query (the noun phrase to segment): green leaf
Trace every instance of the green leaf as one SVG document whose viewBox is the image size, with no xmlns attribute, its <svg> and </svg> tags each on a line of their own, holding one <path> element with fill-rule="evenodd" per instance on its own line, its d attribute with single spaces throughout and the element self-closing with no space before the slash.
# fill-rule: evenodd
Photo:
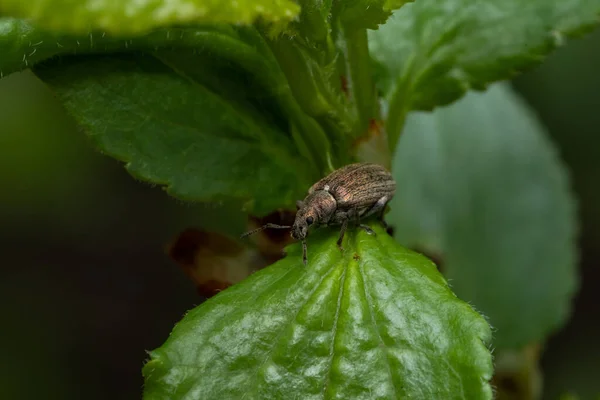
<svg viewBox="0 0 600 400">
<path fill-rule="evenodd" d="M 228 91 L 227 101 L 238 102 L 251 97 L 264 114 L 269 114 L 270 120 L 286 130 L 292 130 L 294 143 L 315 171 L 327 171 L 329 164 L 342 165 L 348 157 L 345 134 L 348 130 L 348 108 L 344 101 L 326 81 L 331 76 L 326 66 L 320 65 L 305 52 L 298 57 L 293 53 L 300 48 L 288 38 L 266 39 L 255 29 L 250 27 L 234 27 L 223 24 L 212 24 L 190 28 L 162 29 L 130 40 L 103 34 L 75 35 L 54 35 L 40 30 L 22 20 L 0 18 L 0 53 L 4 54 L 0 62 L 0 76 L 29 67 L 55 56 L 67 54 L 124 53 L 167 53 L 172 60 L 175 56 L 178 70 L 193 77 L 217 92 Z M 276 48 L 286 48 L 288 55 L 281 57 Z M 336 143 L 337 154 L 332 154 L 331 141 Z M 315 173 L 314 179 L 320 177 L 320 173 Z"/>
<path fill-rule="evenodd" d="M 335 2 L 333 14 L 337 16 L 348 29 L 376 29 L 381 24 L 385 23 L 388 18 L 392 15 L 392 11 L 401 7 L 405 4 L 415 0 L 344 0 Z"/>
<path fill-rule="evenodd" d="M 233 28 L 222 24 L 215 24 L 202 26 L 198 25 L 193 28 L 177 28 L 157 30 L 142 36 L 133 38 L 129 37 L 116 36 L 104 33 L 90 33 L 75 35 L 48 32 L 21 19 L 0 17 L 0 75 L 4 77 L 11 73 L 35 66 L 38 63 L 53 57 L 61 55 L 100 53 L 152 51 L 165 48 L 171 49 L 175 47 L 200 50 L 207 48 L 212 51 L 219 48 L 224 52 L 232 47 L 231 43 L 224 43 L 224 41 L 239 40 L 239 36 Z"/>
<path fill-rule="evenodd" d="M 553 49 L 564 42 L 565 37 L 574 35 L 597 24 L 600 16 L 600 0 L 505 0 L 453 0 L 449 1 L 429 0 L 420 0 L 399 9 L 379 30 L 370 32 L 370 47 L 373 57 L 380 66 L 379 85 L 390 103 L 390 116 L 387 122 L 387 129 L 393 149 L 402 128 L 406 114 L 410 110 L 430 110 L 436 106 L 451 103 L 460 97 L 469 89 L 484 89 L 488 83 L 511 77 L 521 71 L 538 63 Z"/>
<path fill-rule="evenodd" d="M 337 230 L 326 228 L 313 233 L 308 242 L 308 266 L 302 265 L 300 245 L 289 246 L 287 257 L 221 293 L 189 312 L 175 328 L 165 345 L 151 352 L 151 359 L 144 367 L 146 400 L 195 398 L 202 399 L 391 399 L 411 398 L 426 399 L 492 399 L 492 391 L 488 382 L 492 374 L 491 356 L 486 346 L 491 334 L 486 321 L 452 293 L 432 262 L 421 256 L 400 246 L 378 225 L 373 225 L 376 237 L 361 231 L 350 230 L 345 239 L 343 254 L 336 246 Z"/>
<path fill-rule="evenodd" d="M 192 57 L 181 61 L 181 53 L 158 53 L 162 61 L 148 55 L 79 56 L 35 68 L 35 73 L 51 87 L 70 113 L 76 118 L 103 151 L 120 160 L 126 161 L 129 172 L 141 179 L 168 186 L 168 191 L 175 196 L 188 200 L 215 201 L 230 199 L 248 200 L 247 208 L 261 214 L 282 206 L 293 207 L 295 200 L 302 196 L 314 177 L 314 171 L 309 169 L 309 165 L 297 152 L 290 135 L 277 129 L 277 124 L 262 113 L 244 95 L 236 84 L 238 80 L 245 81 L 243 76 L 237 77 L 225 69 L 222 76 L 208 75 L 223 90 L 219 92 L 211 91 L 197 79 L 210 64 L 209 59 L 204 59 L 204 65 Z M 200 68 L 195 76 L 177 68 L 181 65 L 190 65 L 195 61 Z M 237 101 L 231 101 L 233 91 L 237 96 Z"/>
<path fill-rule="evenodd" d="M 298 23 L 296 28 L 303 36 L 308 38 L 313 41 L 320 42 L 326 41 L 329 35 L 330 27 L 329 21 L 332 4 L 332 0 L 300 0 L 301 11 L 299 23 Z"/>
<path fill-rule="evenodd" d="M 300 8 L 295 2 L 288 0 L 187 0 L 183 1 L 165 0 L 134 1 L 120 0 L 4 0 L 0 4 L 0 14 L 31 20 L 41 27 L 59 33 L 71 33 L 86 34 L 91 31 L 104 31 L 116 34 L 131 34 L 142 33 L 155 28 L 186 24 L 205 23 L 227 23 L 248 25 L 260 18 L 267 21 L 285 25 L 299 14 Z"/>
<path fill-rule="evenodd" d="M 396 228 L 398 241 L 442 256 L 445 273 L 455 292 L 489 317 L 491 325 L 496 329 L 494 345 L 500 348 L 514 348 L 542 340 L 565 321 L 569 313 L 571 299 L 576 289 L 576 219 L 574 202 L 565 170 L 554 148 L 531 112 L 506 86 L 494 86 L 485 94 L 470 93 L 458 103 L 429 113 L 410 114 L 395 156 L 394 175 L 399 189 L 393 201 L 389 220 Z"/>
</svg>

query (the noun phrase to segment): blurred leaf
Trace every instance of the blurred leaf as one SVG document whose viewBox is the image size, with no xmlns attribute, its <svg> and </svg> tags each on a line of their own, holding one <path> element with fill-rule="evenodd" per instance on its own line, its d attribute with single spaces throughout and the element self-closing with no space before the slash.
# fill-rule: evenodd
<svg viewBox="0 0 600 400">
<path fill-rule="evenodd" d="M 541 346 L 537 344 L 533 344 L 518 350 L 509 350 L 497 352 L 494 359 L 495 373 L 491 383 L 495 389 L 495 400 L 538 400 L 542 398 L 542 373 L 539 364 L 541 350 Z"/>
<path fill-rule="evenodd" d="M 288 248 L 289 256 L 222 292 L 190 312 L 175 328 L 165 345 L 151 353 L 151 359 L 144 368 L 145 384 L 145 399 L 179 399 L 187 396 L 202 399 L 244 398 L 248 399 L 331 398 L 351 399 L 366 398 L 426 398 L 463 399 L 468 392 L 470 399 L 491 399 L 492 391 L 488 382 L 492 373 L 491 357 L 485 345 L 490 337 L 489 327 L 483 318 L 454 296 L 433 264 L 423 257 L 400 246 L 377 225 L 375 237 L 362 232 L 349 231 L 343 254 L 336 246 L 337 230 L 325 229 L 316 232 L 310 237 L 308 266 L 302 265 L 300 245 L 296 244 Z"/>
<path fill-rule="evenodd" d="M 167 251 L 169 255 L 183 270 L 195 284 L 200 295 L 207 298 L 211 297 L 230 286 L 243 280 L 253 272 L 263 266 L 264 262 L 255 250 L 246 247 L 229 237 L 219 233 L 188 228 L 177 237 L 168 247 Z"/>
<path fill-rule="evenodd" d="M 387 125 L 393 146 L 402 128 L 406 113 L 411 110 L 429 110 L 436 106 L 447 104 L 459 98 L 470 88 L 483 89 L 489 83 L 516 75 L 520 71 L 540 62 L 546 54 L 564 41 L 565 36 L 571 36 L 598 23 L 600 12 L 600 0 L 511 0 L 497 1 L 453 0 L 449 1 L 429 0 L 419 0 L 400 9 L 379 30 L 370 32 L 370 47 L 373 57 L 380 66 L 379 84 L 390 103 L 390 111 Z"/>
<path fill-rule="evenodd" d="M 517 88 L 534 105 L 537 112 L 550 130 L 572 172 L 575 190 L 581 203 L 579 216 L 586 223 L 582 225 L 582 237 L 585 242 L 592 244 L 600 244 L 600 198 L 600 188 L 596 171 L 600 171 L 600 158 L 597 151 L 600 146 L 600 135 L 597 135 L 600 124 L 600 114 L 597 107 L 598 91 L 600 84 L 600 29 L 582 39 L 575 41 L 557 51 L 550 59 L 537 68 L 519 78 L 515 83 Z"/>
<path fill-rule="evenodd" d="M 283 247 L 293 241 L 289 230 L 266 229 L 251 236 L 252 240 L 256 243 L 256 247 L 250 247 L 222 233 L 192 228 L 188 228 L 179 234 L 167 247 L 167 253 L 183 270 L 195 284 L 200 295 L 206 298 L 211 297 L 230 286 L 243 280 L 256 271 L 274 263 L 284 257 Z M 247 230 L 252 230 L 269 223 L 291 226 L 294 222 L 295 212 L 279 210 L 262 218 L 256 217 L 249 217 Z"/>
<path fill-rule="evenodd" d="M 553 147 L 530 111 L 506 86 L 495 86 L 484 94 L 472 93 L 455 105 L 439 109 L 430 114 L 418 113 L 410 115 L 395 157 L 394 175 L 400 188 L 393 201 L 389 220 L 395 225 L 397 238 L 403 244 L 422 248 L 443 256 L 445 272 L 457 294 L 474 305 L 490 318 L 491 325 L 497 329 L 494 345 L 501 348 L 513 348 L 540 341 L 565 321 L 569 312 L 571 298 L 576 289 L 575 209 L 566 173 Z"/>
<path fill-rule="evenodd" d="M 576 394 L 572 393 L 566 393 L 562 395 L 559 400 L 579 400 L 580 398 Z M 600 396 L 599 397 L 600 399 Z"/>
<path fill-rule="evenodd" d="M 298 5 L 289 0 L 234 0 L 230 1 L 214 0 L 186 0 L 182 1 L 166 0 L 152 0 L 146 1 L 120 0 L 4 0 L 0 4 L 0 13 L 30 20 L 44 28 L 52 31 L 85 34 L 91 31 L 105 31 L 117 34 L 129 34 L 142 33 L 154 28 L 191 23 L 218 23 L 249 24 L 258 18 L 277 23 L 286 23 L 296 17 L 299 11 Z"/>
<path fill-rule="evenodd" d="M 113 186 L 107 177 L 110 169 L 102 168 L 106 160 L 91 149 L 87 139 L 78 132 L 74 122 L 57 102 L 48 88 L 29 71 L 0 80 L 0 187 L 5 188 L 0 196 L 0 220 L 8 235 L 15 238 L 22 234 L 32 234 L 45 231 L 44 226 L 51 226 L 55 232 L 66 232 L 76 236 L 77 228 L 86 226 L 86 232 L 99 230 L 110 225 L 114 231 L 113 216 L 119 216 L 124 202 L 111 203 Z M 86 205 L 101 203 L 106 207 L 92 207 L 93 213 Z"/>
<path fill-rule="evenodd" d="M 109 57 L 74 57 L 63 64 L 53 63 L 35 69 L 36 74 L 52 88 L 68 110 L 85 128 L 101 149 L 115 158 L 128 162 L 127 169 L 135 176 L 154 183 L 167 185 L 169 193 L 186 200 L 215 201 L 229 199 L 248 200 L 247 207 L 260 214 L 282 206 L 292 206 L 311 182 L 307 170 L 308 166 L 296 152 L 291 139 L 278 130 L 248 103 L 233 103 L 208 89 L 181 71 L 176 61 L 168 66 L 151 56 L 135 55 L 116 55 Z"/>
</svg>

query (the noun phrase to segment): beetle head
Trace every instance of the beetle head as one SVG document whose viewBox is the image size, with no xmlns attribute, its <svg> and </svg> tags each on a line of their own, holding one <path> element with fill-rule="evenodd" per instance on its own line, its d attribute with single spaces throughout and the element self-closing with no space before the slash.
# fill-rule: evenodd
<svg viewBox="0 0 600 400">
<path fill-rule="evenodd" d="M 308 227 L 314 223 L 316 219 L 312 213 L 304 213 L 300 214 L 300 209 L 296 215 L 296 218 L 292 228 L 291 235 L 295 240 L 301 240 L 305 239 L 308 234 Z"/>
<path fill-rule="evenodd" d="M 291 233 L 292 237 L 297 240 L 304 240 L 308 234 L 309 226 L 326 222 L 336 209 L 336 202 L 332 195 L 326 191 L 319 190 L 309 194 L 303 202 L 298 202 L 298 209 Z"/>
</svg>

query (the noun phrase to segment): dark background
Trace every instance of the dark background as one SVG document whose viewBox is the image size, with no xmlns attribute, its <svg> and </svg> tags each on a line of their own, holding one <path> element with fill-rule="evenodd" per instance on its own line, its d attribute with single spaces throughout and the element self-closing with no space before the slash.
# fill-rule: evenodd
<svg viewBox="0 0 600 400">
<path fill-rule="evenodd" d="M 0 399 L 140 399 L 143 381 L 140 371 L 148 350 L 160 346 L 183 313 L 201 301 L 191 281 L 165 256 L 165 245 L 184 228 L 191 226 L 223 229 L 237 235 L 245 227 L 244 215 L 225 205 L 190 205 L 169 197 L 160 189 L 134 180 L 117 161 L 99 154 L 54 100 L 50 91 L 30 73 L 25 72 L 0 80 L 0 317 Z M 542 359 L 546 399 L 554 399 L 568 390 L 586 400 L 600 393 L 600 348 L 595 344 L 600 335 L 599 254 L 600 250 L 600 31 L 572 42 L 552 55 L 543 65 L 515 80 L 515 86 L 539 114 L 568 164 L 580 204 L 581 290 L 574 303 L 574 313 L 568 324 L 551 338 Z"/>
</svg>

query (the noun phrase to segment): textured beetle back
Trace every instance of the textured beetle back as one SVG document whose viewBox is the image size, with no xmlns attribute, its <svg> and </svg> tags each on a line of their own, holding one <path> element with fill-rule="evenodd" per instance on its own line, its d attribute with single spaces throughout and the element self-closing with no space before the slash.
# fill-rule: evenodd
<svg viewBox="0 0 600 400">
<path fill-rule="evenodd" d="M 319 190 L 327 190 L 336 200 L 339 208 L 365 207 L 374 203 L 384 196 L 388 196 L 388 200 L 392 198 L 395 192 L 395 183 L 390 173 L 381 165 L 370 163 L 357 163 L 340 168 L 316 183 L 309 189 L 309 193 Z"/>
</svg>

